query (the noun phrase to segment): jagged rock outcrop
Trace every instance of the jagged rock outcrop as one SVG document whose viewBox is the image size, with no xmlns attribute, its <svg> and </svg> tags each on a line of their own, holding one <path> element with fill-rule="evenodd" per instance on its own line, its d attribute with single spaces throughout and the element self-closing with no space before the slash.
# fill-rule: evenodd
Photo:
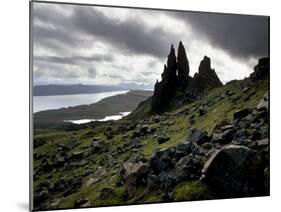
<svg viewBox="0 0 281 212">
<path fill-rule="evenodd" d="M 204 56 L 203 60 L 200 62 L 199 69 L 198 73 L 195 73 L 193 78 L 190 80 L 190 84 L 189 85 L 186 89 L 185 91 L 186 95 L 187 95 L 192 98 L 197 98 L 201 95 L 203 94 L 210 89 L 224 85 L 221 82 L 214 69 L 211 68 L 211 60 L 208 56 Z"/>
<path fill-rule="evenodd" d="M 160 111 L 168 104 L 174 99 L 177 90 L 182 92 L 183 98 L 190 99 L 196 99 L 206 91 L 215 87 L 222 86 L 222 84 L 216 73 L 214 69 L 211 68 L 211 61 L 209 57 L 205 56 L 201 62 L 199 68 L 199 72 L 195 74 L 193 78 L 189 75 L 190 70 L 189 67 L 189 63 L 184 46 L 180 40 L 179 44 L 178 49 L 177 59 L 175 55 L 175 50 L 172 44 L 171 48 L 170 53 L 168 57 L 167 65 L 164 66 L 164 70 L 162 74 L 162 80 L 159 82 L 157 81 L 154 88 L 154 94 L 152 98 L 152 110 L 156 112 Z"/>
<path fill-rule="evenodd" d="M 222 84 L 216 73 L 214 69 L 211 68 L 211 60 L 209 57 L 205 56 L 204 57 L 200 64 L 198 74 L 195 74 L 194 79 L 197 83 L 195 86 L 200 90 L 204 90 L 220 86 L 222 86 Z"/>
</svg>

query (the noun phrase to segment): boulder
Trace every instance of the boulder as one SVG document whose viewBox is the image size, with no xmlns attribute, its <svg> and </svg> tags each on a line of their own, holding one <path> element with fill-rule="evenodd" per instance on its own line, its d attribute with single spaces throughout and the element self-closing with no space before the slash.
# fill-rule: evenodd
<svg viewBox="0 0 281 212">
<path fill-rule="evenodd" d="M 226 144 L 230 143 L 233 139 L 234 133 L 235 135 L 235 130 L 233 129 L 228 129 L 230 130 L 226 130 L 222 135 L 222 141 L 225 145 Z"/>
<path fill-rule="evenodd" d="M 257 106 L 257 110 L 261 110 L 264 109 L 268 111 L 269 105 L 269 101 L 268 92 L 266 92 L 262 99 L 260 101 Z"/>
<path fill-rule="evenodd" d="M 198 112 L 199 116 L 204 116 L 202 115 L 206 114 L 206 111 L 203 106 L 201 106 L 198 108 Z"/>
<path fill-rule="evenodd" d="M 198 144 L 199 145 L 201 145 L 202 144 L 210 141 L 210 139 L 206 132 L 204 132 L 201 130 L 196 128 L 192 128 L 189 132 L 187 139 L 187 141 Z"/>
<path fill-rule="evenodd" d="M 94 142 L 93 140 L 92 147 L 92 153 L 98 153 L 102 151 L 102 146 L 100 141 L 99 140 L 95 140 Z"/>
<path fill-rule="evenodd" d="M 188 154 L 190 155 L 186 156 L 185 156 L 180 159 L 175 166 L 168 174 L 166 178 L 165 185 L 165 192 L 166 194 L 171 191 L 173 190 L 174 186 L 183 181 L 190 180 L 198 180 L 201 176 L 201 170 L 205 161 L 205 158 L 197 155 Z"/>
<path fill-rule="evenodd" d="M 104 134 L 108 140 L 111 140 L 112 139 L 114 135 L 112 131 L 106 131 Z"/>
<path fill-rule="evenodd" d="M 171 137 L 166 136 L 160 136 L 157 138 L 158 144 L 161 144 L 166 142 L 171 139 L 169 138 Z"/>
<path fill-rule="evenodd" d="M 102 199 L 106 199 L 110 197 L 110 195 L 114 194 L 115 193 L 113 189 L 111 188 L 109 188 L 105 187 L 107 188 L 102 188 L 100 192 L 100 198 Z"/>
<path fill-rule="evenodd" d="M 257 145 L 257 147 L 261 149 L 262 148 L 270 146 L 269 145 L 269 139 L 267 138 L 259 140 L 256 141 Z"/>
<path fill-rule="evenodd" d="M 157 175 L 161 173 L 162 172 L 167 172 L 171 170 L 174 166 L 171 156 L 169 153 L 170 150 L 171 152 L 171 149 L 165 149 L 154 153 L 149 163 L 150 163 L 150 169 Z"/>
<path fill-rule="evenodd" d="M 178 144 L 175 148 L 175 151 L 173 155 L 173 156 L 176 160 L 177 161 L 181 158 L 187 155 L 192 152 L 192 151 L 194 147 L 193 143 L 189 142 L 185 143 Z"/>
<path fill-rule="evenodd" d="M 59 154 L 57 154 L 53 160 L 53 166 L 55 167 L 59 167 L 64 166 L 67 161 L 67 158 Z"/>
<path fill-rule="evenodd" d="M 148 165 L 143 163 L 141 161 L 137 163 L 129 162 L 125 162 L 123 163 L 121 168 L 120 173 L 121 178 L 124 185 L 129 198 L 133 197 L 136 191 L 137 187 L 146 183 L 146 181 L 148 170 Z"/>
<path fill-rule="evenodd" d="M 147 134 L 148 130 L 148 126 L 147 125 L 143 125 L 141 126 L 139 131 L 141 132 L 139 133 L 143 135 Z"/>
<path fill-rule="evenodd" d="M 223 139 L 222 138 L 222 134 L 216 134 L 216 133 L 212 135 L 211 140 L 212 143 L 222 143 Z"/>
<path fill-rule="evenodd" d="M 215 125 L 213 132 L 214 131 L 227 130 L 225 128 L 226 126 L 230 126 L 230 124 L 228 120 L 224 119 L 222 121 Z"/>
<path fill-rule="evenodd" d="M 90 201 L 87 199 L 81 198 L 77 200 L 74 202 L 74 207 L 76 208 L 81 207 L 85 207 L 82 205 L 84 205 L 88 202 Z"/>
<path fill-rule="evenodd" d="M 43 146 L 45 143 L 46 145 L 46 143 L 45 139 L 41 138 L 35 138 L 33 143 L 33 147 L 36 148 Z"/>
<path fill-rule="evenodd" d="M 264 177 L 265 175 L 264 183 L 264 187 L 265 195 L 269 195 L 270 193 L 270 178 L 269 167 L 266 167 L 264 170 Z"/>
<path fill-rule="evenodd" d="M 75 151 L 77 152 L 73 152 L 71 156 L 72 159 L 75 160 L 79 160 L 83 159 L 83 157 L 84 153 L 81 151 Z"/>
<path fill-rule="evenodd" d="M 247 139 L 249 136 L 249 132 L 245 129 L 241 129 L 237 131 L 233 136 L 233 140 L 239 141 L 240 140 Z"/>
<path fill-rule="evenodd" d="M 150 189 L 155 189 L 153 188 L 157 187 L 158 183 L 158 176 L 150 172 L 149 172 L 147 176 L 147 187 Z"/>
<path fill-rule="evenodd" d="M 41 206 L 49 197 L 49 194 L 47 190 L 42 190 L 41 192 L 37 193 L 35 193 L 33 199 L 34 203 L 34 207 L 37 208 Z"/>
<path fill-rule="evenodd" d="M 242 146 L 233 145 L 229 145 L 224 147 L 212 155 L 208 161 L 204 165 L 202 172 L 205 177 L 206 182 L 211 186 L 223 197 L 235 197 L 258 196 L 264 194 L 264 163 L 256 152 L 246 147 Z"/>
<path fill-rule="evenodd" d="M 234 113 L 233 115 L 234 119 L 238 119 L 242 118 L 246 116 L 251 113 L 250 109 L 246 108 L 239 110 L 235 112 Z"/>
<path fill-rule="evenodd" d="M 74 177 L 71 177 L 66 180 L 64 185 L 65 189 L 64 193 L 63 194 L 64 198 L 65 197 L 77 191 L 82 185 L 82 177 L 78 176 Z"/>
</svg>

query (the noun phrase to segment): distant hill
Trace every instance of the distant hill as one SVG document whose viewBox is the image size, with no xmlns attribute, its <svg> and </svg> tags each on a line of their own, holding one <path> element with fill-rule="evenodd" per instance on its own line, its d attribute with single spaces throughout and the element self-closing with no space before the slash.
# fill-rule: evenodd
<svg viewBox="0 0 281 212">
<path fill-rule="evenodd" d="M 63 95 L 84 94 L 95 93 L 108 92 L 126 90 L 138 90 L 151 89 L 148 85 L 132 83 L 123 83 L 116 85 L 112 86 L 102 85 L 86 85 L 82 84 L 62 85 L 55 84 L 43 85 L 38 85 L 34 86 L 33 91 L 33 95 L 36 96 L 42 96 Z"/>
<path fill-rule="evenodd" d="M 152 91 L 136 90 L 132 90 L 125 94 L 121 94 L 110 97 L 105 98 L 98 102 L 93 104 L 87 105 L 81 105 L 77 106 L 58 109 L 54 110 L 50 110 L 38 112 L 34 114 L 34 120 L 35 128 L 39 128 L 48 126 L 52 126 L 55 124 L 61 123 L 65 120 L 91 119 L 101 119 L 107 116 L 115 115 L 121 112 L 126 112 L 133 111 L 138 106 L 140 102 L 144 101 L 152 95 Z"/>
</svg>

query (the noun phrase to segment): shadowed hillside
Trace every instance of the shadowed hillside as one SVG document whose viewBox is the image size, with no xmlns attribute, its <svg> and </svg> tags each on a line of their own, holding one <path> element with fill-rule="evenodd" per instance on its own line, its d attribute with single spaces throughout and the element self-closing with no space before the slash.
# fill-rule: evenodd
<svg viewBox="0 0 281 212">
<path fill-rule="evenodd" d="M 211 65 L 211 59 L 205 56 L 199 65 L 199 70 L 193 77 L 189 76 L 189 64 L 183 45 L 180 41 L 177 58 L 173 45 L 163 72 L 161 81 L 156 82 L 153 96 L 146 95 L 144 99 L 130 115 L 120 120 L 94 124 L 81 125 L 79 129 L 72 131 L 67 131 L 56 129 L 36 129 L 34 133 L 34 199 L 35 209 L 59 209 L 72 207 L 76 208 L 81 207 L 159 202 L 184 201 L 255 196 L 264 196 L 269 195 L 269 84 L 269 58 L 261 58 L 249 78 L 242 80 L 234 80 L 223 86 Z M 75 114 L 75 110 L 88 112 L 87 107 L 79 106 L 69 110 L 69 114 Z M 64 108 L 53 116 L 63 115 Z M 116 97 L 122 103 L 123 99 L 121 95 Z M 118 103 L 111 106 L 118 107 Z"/>
</svg>

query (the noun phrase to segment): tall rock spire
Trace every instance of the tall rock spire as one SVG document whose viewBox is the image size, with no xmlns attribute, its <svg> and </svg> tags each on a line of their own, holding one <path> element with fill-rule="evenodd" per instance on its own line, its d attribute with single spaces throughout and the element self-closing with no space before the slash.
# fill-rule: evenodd
<svg viewBox="0 0 281 212">
<path fill-rule="evenodd" d="M 166 80 L 168 80 L 171 87 L 169 88 L 175 88 L 177 84 L 177 63 L 176 59 L 175 50 L 173 45 L 171 45 L 170 52 L 168 56 L 167 65 L 167 69 L 168 75 Z"/>
<path fill-rule="evenodd" d="M 177 63 L 175 54 L 175 50 L 173 46 L 174 45 L 171 45 L 170 52 L 168 56 L 167 63 L 167 65 L 164 65 L 164 70 L 161 76 L 162 76 L 162 80 L 160 82 L 156 82 L 155 86 L 154 87 L 154 94 L 152 98 L 152 108 L 155 110 L 159 110 L 168 103 L 169 103 L 174 96 L 178 84 L 177 83 Z"/>
<path fill-rule="evenodd" d="M 189 73 L 189 62 L 187 58 L 186 53 L 184 46 L 180 40 L 178 48 L 177 60 L 178 72 L 178 76 L 179 86 L 183 88 L 183 89 L 187 86 Z"/>
</svg>

